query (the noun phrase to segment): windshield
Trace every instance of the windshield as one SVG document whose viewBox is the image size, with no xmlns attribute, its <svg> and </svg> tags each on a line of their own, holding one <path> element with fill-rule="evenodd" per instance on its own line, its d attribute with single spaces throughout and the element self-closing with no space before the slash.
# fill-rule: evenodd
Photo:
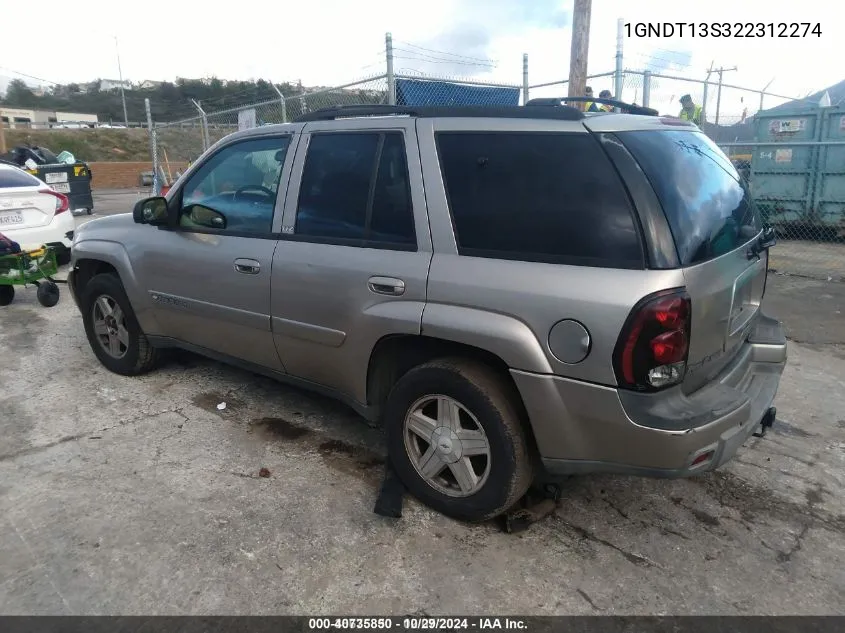
<svg viewBox="0 0 845 633">
<path fill-rule="evenodd" d="M 760 218 L 747 190 L 733 165 L 717 146 L 701 132 L 667 130 L 663 131 L 640 131 L 619 133 L 618 136 L 635 157 L 653 186 L 667 217 L 682 265 L 687 266 L 707 261 L 732 251 L 754 238 L 761 229 Z"/>
</svg>

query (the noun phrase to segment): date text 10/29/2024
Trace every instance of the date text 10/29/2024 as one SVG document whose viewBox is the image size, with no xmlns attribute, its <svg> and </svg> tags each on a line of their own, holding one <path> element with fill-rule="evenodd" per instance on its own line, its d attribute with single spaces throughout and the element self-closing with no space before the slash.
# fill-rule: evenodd
<svg viewBox="0 0 845 633">
<path fill-rule="evenodd" d="M 527 624 L 523 619 L 504 617 L 424 617 L 419 617 L 331 618 L 309 618 L 307 627 L 311 630 L 371 630 L 436 631 L 499 630 L 511 630 L 518 631 L 528 629 Z"/>
<path fill-rule="evenodd" d="M 669 38 L 673 37 L 726 38 L 796 38 L 821 37 L 822 33 L 820 23 L 798 22 L 772 22 L 766 23 L 754 22 L 638 22 L 632 23 L 624 23 L 625 37 L 648 37 Z"/>
</svg>

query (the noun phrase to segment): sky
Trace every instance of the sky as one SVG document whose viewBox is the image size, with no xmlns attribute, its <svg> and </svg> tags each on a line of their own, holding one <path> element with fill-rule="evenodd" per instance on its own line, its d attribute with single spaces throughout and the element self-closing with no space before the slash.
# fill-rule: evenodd
<svg viewBox="0 0 845 633">
<path fill-rule="evenodd" d="M 67 11 L 65 1 L 40 0 L 39 13 L 62 17 L 38 22 L 38 37 L 33 39 L 31 31 L 5 28 L 0 43 L 0 91 L 14 77 L 33 85 L 47 82 L 66 83 L 118 77 L 116 36 L 124 79 L 133 81 L 207 77 L 301 82 L 307 86 L 330 86 L 385 72 L 385 32 L 392 32 L 396 71 L 522 85 L 522 53 L 529 55 L 529 79 L 532 84 L 561 80 L 568 76 L 573 0 L 427 0 L 421 4 L 390 0 L 315 0 L 296 2 L 252 0 L 241 5 L 234 3 L 209 3 L 145 0 L 140 3 L 117 3 L 112 0 L 85 0 L 85 11 Z M 588 72 L 610 72 L 615 66 L 617 19 L 632 23 L 683 22 L 819 22 L 822 37 L 786 38 L 734 38 L 692 37 L 687 33 L 667 38 L 623 37 L 624 67 L 703 79 L 711 65 L 738 69 L 723 74 L 725 83 L 761 89 L 771 81 L 769 91 L 790 97 L 804 96 L 845 79 L 841 58 L 832 51 L 841 46 L 843 31 L 834 0 L 708 0 L 704 2 L 592 0 Z M 701 99 L 701 85 L 665 80 L 652 84 L 652 104 L 664 110 L 677 109 L 676 100 L 686 91 Z M 747 106 L 752 113 L 759 106 L 759 96 L 726 88 L 722 97 L 722 112 L 738 114 Z M 630 75 L 621 96 L 624 100 L 642 102 L 642 79 Z M 566 93 L 563 86 L 533 90 L 530 96 L 554 96 Z M 590 81 L 596 91 L 613 88 L 611 77 Z M 771 98 L 765 104 L 774 106 L 784 101 Z"/>
</svg>

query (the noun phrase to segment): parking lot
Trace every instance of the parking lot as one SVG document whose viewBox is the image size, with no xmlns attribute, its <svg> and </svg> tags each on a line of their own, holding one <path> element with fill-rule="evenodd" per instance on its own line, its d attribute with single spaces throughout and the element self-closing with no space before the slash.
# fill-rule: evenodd
<svg viewBox="0 0 845 633">
<path fill-rule="evenodd" d="M 80 317 L 64 286 L 61 302 L 52 309 L 40 307 L 33 291 L 20 291 L 14 304 L 0 310 L 0 562 L 0 612 L 7 614 L 285 614 L 289 613 L 582 614 L 845 614 L 845 283 L 777 273 L 768 280 L 766 309 L 786 323 L 790 358 L 777 399 L 778 421 L 766 438 L 749 440 L 735 461 L 719 471 L 688 480 L 667 481 L 614 476 L 579 477 L 566 480 L 557 512 L 520 535 L 506 535 L 494 524 L 464 525 L 445 518 L 406 498 L 403 519 L 384 519 L 372 512 L 382 473 L 384 448 L 381 432 L 339 404 L 190 354 L 176 354 L 158 371 L 135 380 L 111 374 L 99 365 L 88 345 Z M 138 192 L 99 192 L 95 216 L 130 210 Z"/>
</svg>

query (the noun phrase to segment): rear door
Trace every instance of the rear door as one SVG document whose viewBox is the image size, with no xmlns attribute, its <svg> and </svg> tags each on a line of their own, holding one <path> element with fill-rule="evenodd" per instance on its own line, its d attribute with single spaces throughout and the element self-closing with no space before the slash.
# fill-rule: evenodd
<svg viewBox="0 0 845 633">
<path fill-rule="evenodd" d="M 691 335 L 688 368 L 683 390 L 690 392 L 712 379 L 732 360 L 749 334 L 759 313 L 765 287 L 768 253 L 764 252 L 758 256 L 749 252 L 753 241 L 759 237 L 762 229 L 761 221 L 747 190 L 731 162 L 709 138 L 697 131 L 655 130 L 621 132 L 618 136 L 635 157 L 650 181 L 660 201 L 671 229 L 692 306 Z"/>
<path fill-rule="evenodd" d="M 367 367 L 371 351 L 380 338 L 392 334 L 419 334 L 431 255 L 431 246 L 414 120 L 409 118 L 371 118 L 307 123 L 297 150 L 280 239 L 273 258 L 271 314 L 274 340 L 283 364 L 290 374 L 335 389 L 363 403 L 366 399 Z"/>
<path fill-rule="evenodd" d="M 56 196 L 39 193 L 39 189 L 47 189 L 46 185 L 36 178 L 19 169 L 0 165 L 0 232 L 41 227 L 49 224 L 55 215 L 56 207 Z"/>
</svg>

